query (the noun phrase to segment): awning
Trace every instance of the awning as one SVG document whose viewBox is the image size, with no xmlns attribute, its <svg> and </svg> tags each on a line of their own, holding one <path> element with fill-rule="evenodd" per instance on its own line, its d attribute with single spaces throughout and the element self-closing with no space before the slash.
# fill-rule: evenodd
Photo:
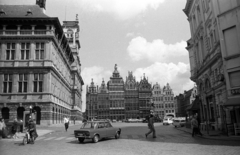
<svg viewBox="0 0 240 155">
<path fill-rule="evenodd" d="M 197 97 L 192 103 L 192 104 L 187 107 L 186 110 L 189 111 L 193 111 L 201 109 L 200 108 L 200 101 Z"/>
<path fill-rule="evenodd" d="M 225 104 L 222 105 L 226 106 L 240 106 L 240 97 L 236 98 L 228 98 Z"/>
</svg>

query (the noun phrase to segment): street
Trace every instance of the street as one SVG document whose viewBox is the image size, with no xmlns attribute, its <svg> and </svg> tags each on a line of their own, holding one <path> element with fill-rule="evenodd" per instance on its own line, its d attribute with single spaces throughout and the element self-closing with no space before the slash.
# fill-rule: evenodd
<svg viewBox="0 0 240 155">
<path fill-rule="evenodd" d="M 143 123 L 113 123 L 114 126 L 121 127 L 122 131 L 121 138 L 116 140 L 115 138 L 104 139 L 97 143 L 92 143 L 92 140 L 87 140 L 83 143 L 79 143 L 77 139 L 73 135 L 74 129 L 80 128 L 80 125 L 71 126 L 68 131 L 64 131 L 64 127 L 58 127 L 52 128 L 54 132 L 41 136 L 36 140 L 35 144 L 22 145 L 22 139 L 9 139 L 0 141 L 0 149 L 1 155 L 13 155 L 18 154 L 39 155 L 43 154 L 50 155 L 80 154 L 93 155 L 91 154 L 105 155 L 109 154 L 110 155 L 140 155 L 138 154 L 146 155 L 175 154 L 181 155 L 193 154 L 198 155 L 215 154 L 222 155 L 228 154 L 234 155 L 240 153 L 240 145 L 239 141 L 224 141 L 207 139 L 197 136 L 193 138 L 190 134 L 179 130 L 175 128 L 171 125 L 163 127 L 161 123 L 156 123 L 157 138 L 153 139 L 150 134 L 147 139 L 144 134 L 148 131 L 147 124 Z"/>
</svg>

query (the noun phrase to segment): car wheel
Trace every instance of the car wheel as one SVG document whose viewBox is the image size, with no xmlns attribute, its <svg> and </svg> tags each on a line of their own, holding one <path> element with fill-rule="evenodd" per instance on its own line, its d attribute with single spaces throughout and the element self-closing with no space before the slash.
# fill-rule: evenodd
<svg viewBox="0 0 240 155">
<path fill-rule="evenodd" d="M 96 143 L 99 141 L 99 137 L 100 136 L 96 135 L 93 137 L 93 142 Z"/>
<path fill-rule="evenodd" d="M 118 131 L 115 135 L 115 139 L 119 139 L 120 135 Z"/>
<path fill-rule="evenodd" d="M 86 138 L 78 138 L 78 141 L 81 143 L 83 143 L 85 139 Z"/>
</svg>

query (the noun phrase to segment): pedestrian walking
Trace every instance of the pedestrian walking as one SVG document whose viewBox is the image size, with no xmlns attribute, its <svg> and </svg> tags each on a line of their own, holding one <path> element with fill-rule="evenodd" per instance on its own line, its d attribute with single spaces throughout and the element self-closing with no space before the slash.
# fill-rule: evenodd
<svg viewBox="0 0 240 155">
<path fill-rule="evenodd" d="M 194 137 L 194 135 L 198 133 L 198 122 L 196 118 L 196 115 L 194 115 L 191 120 L 192 133 L 192 137 Z"/>
<path fill-rule="evenodd" d="M 148 135 L 152 133 L 153 133 L 153 138 L 156 138 L 156 134 L 154 124 L 154 116 L 152 111 L 151 110 L 150 117 L 148 123 L 148 128 L 150 129 L 148 133 L 145 134 L 146 138 L 147 138 Z"/>
<path fill-rule="evenodd" d="M 203 136 L 203 135 L 200 130 L 201 130 L 200 127 L 200 122 L 201 124 L 200 118 L 197 112 L 195 115 L 195 117 L 197 120 L 198 124 L 198 128 L 197 133 L 202 136 Z"/>
<path fill-rule="evenodd" d="M 13 123 L 12 130 L 12 134 L 13 134 L 12 138 L 16 139 L 20 137 L 18 137 L 19 128 L 19 124 L 17 118 L 15 118 Z"/>
<path fill-rule="evenodd" d="M 7 131 L 5 121 L 2 117 L 2 122 L 1 120 L 2 124 L 2 138 L 7 138 Z"/>
<path fill-rule="evenodd" d="M 66 132 L 69 126 L 69 119 L 65 117 L 64 118 L 64 123 Z"/>
<path fill-rule="evenodd" d="M 0 118 L 0 139 L 2 139 L 3 131 L 3 125 L 2 118 Z"/>
</svg>

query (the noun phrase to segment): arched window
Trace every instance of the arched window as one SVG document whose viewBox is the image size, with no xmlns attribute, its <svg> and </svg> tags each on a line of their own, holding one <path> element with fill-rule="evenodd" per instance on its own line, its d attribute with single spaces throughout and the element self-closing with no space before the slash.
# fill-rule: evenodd
<svg viewBox="0 0 240 155">
<path fill-rule="evenodd" d="M 67 32 L 67 38 L 73 38 L 73 31 L 70 29 L 68 29 Z"/>
<path fill-rule="evenodd" d="M 211 88 L 211 87 L 209 79 L 206 79 L 205 84 L 206 91 L 207 90 Z"/>
</svg>

